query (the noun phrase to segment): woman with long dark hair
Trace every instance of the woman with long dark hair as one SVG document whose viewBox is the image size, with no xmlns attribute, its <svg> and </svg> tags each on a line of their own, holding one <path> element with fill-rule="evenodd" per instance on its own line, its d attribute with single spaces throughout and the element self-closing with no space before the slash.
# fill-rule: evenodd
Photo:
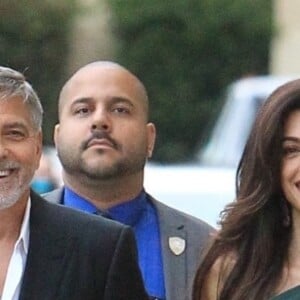
<svg viewBox="0 0 300 300">
<path fill-rule="evenodd" d="M 268 98 L 261 108 L 253 126 L 238 167 L 236 179 L 237 199 L 224 209 L 220 223 L 221 227 L 201 263 L 194 281 L 193 300 L 267 300 L 300 299 L 300 80 L 294 80 L 280 87 Z"/>
</svg>

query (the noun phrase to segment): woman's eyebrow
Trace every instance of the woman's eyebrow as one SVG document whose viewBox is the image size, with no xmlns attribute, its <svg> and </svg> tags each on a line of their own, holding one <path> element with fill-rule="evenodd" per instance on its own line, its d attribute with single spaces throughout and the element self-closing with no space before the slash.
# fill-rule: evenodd
<svg viewBox="0 0 300 300">
<path fill-rule="evenodd" d="M 282 142 L 288 142 L 289 141 L 294 142 L 298 142 L 299 143 L 300 142 L 300 138 L 299 138 L 292 136 L 285 136 L 284 138 L 283 136 Z"/>
</svg>

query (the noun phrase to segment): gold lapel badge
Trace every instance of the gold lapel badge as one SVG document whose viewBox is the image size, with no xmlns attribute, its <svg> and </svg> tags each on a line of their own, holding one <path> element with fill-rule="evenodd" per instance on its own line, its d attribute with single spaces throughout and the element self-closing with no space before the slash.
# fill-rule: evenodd
<svg viewBox="0 0 300 300">
<path fill-rule="evenodd" d="M 178 256 L 184 252 L 186 246 L 186 242 L 183 238 L 179 237 L 169 237 L 169 247 L 174 254 Z"/>
</svg>

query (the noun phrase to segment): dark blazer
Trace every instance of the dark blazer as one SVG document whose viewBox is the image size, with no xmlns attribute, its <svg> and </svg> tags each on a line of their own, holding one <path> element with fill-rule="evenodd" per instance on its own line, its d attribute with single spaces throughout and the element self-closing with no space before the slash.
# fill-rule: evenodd
<svg viewBox="0 0 300 300">
<path fill-rule="evenodd" d="M 30 238 L 28 254 L 20 292 L 20 300 L 127 300 L 135 300 L 148 299 L 143 286 L 140 272 L 138 267 L 134 237 L 130 228 L 113 221 L 76 211 L 72 209 L 48 202 L 32 192 L 31 196 L 30 227 Z"/>
<path fill-rule="evenodd" d="M 148 195 L 148 200 L 152 202 L 158 213 L 161 240 L 166 292 L 166 296 L 167 300 L 191 300 L 191 289 L 196 270 L 199 264 L 202 251 L 207 244 L 214 230 L 210 225 L 196 218 L 174 209 L 167 206 Z M 50 202 L 61 203 L 63 195 L 63 189 L 61 188 L 44 195 L 45 199 L 49 200 Z"/>
</svg>

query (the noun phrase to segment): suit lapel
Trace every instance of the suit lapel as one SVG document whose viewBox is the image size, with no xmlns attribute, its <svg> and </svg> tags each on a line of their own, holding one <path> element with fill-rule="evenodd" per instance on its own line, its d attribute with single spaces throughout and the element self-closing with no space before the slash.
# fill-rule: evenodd
<svg viewBox="0 0 300 300">
<path fill-rule="evenodd" d="M 69 239 L 61 235 L 54 224 L 55 216 L 49 214 L 44 202 L 44 200 L 40 199 L 36 195 L 32 194 L 31 197 L 32 204 L 30 218 L 30 237 L 29 250 L 25 269 L 23 277 L 20 295 L 20 300 L 39 299 L 56 299 L 55 296 L 60 285 L 60 281 L 62 277 L 67 257 L 70 253 L 72 248 L 72 241 Z"/>
<path fill-rule="evenodd" d="M 187 241 L 186 243 L 187 235 L 183 224 L 178 222 L 172 215 L 171 210 L 152 198 L 150 198 L 153 202 L 157 210 L 160 224 L 160 230 L 162 245 L 164 272 L 165 276 L 166 298 L 174 300 L 184 300 L 181 295 L 187 295 L 187 285 L 186 281 L 187 263 L 187 250 L 186 252 Z"/>
</svg>

